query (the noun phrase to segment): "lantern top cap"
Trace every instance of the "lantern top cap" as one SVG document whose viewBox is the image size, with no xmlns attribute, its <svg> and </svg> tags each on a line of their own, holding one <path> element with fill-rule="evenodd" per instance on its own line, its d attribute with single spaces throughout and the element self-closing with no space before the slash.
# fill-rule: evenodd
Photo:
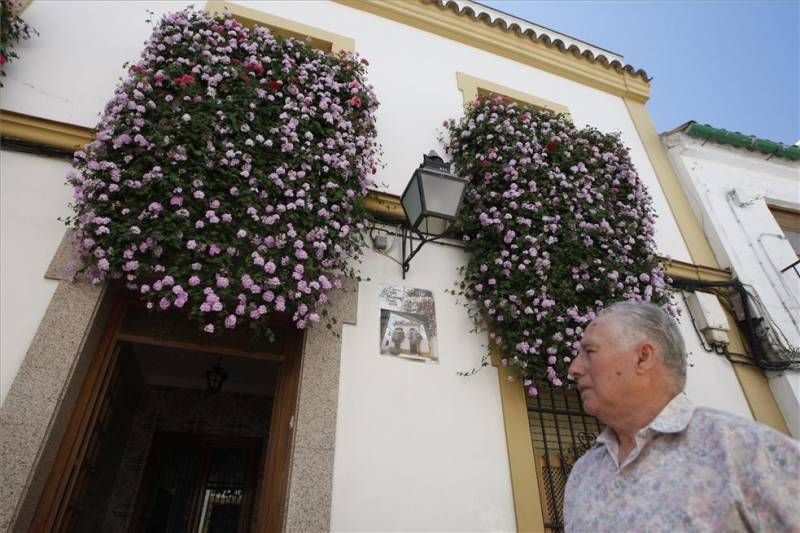
<svg viewBox="0 0 800 533">
<path fill-rule="evenodd" d="M 449 172 L 450 164 L 444 161 L 438 154 L 435 150 L 431 150 L 428 154 L 423 154 L 423 162 L 420 166 L 420 168 L 426 167 L 433 168 L 440 171 Z"/>
</svg>

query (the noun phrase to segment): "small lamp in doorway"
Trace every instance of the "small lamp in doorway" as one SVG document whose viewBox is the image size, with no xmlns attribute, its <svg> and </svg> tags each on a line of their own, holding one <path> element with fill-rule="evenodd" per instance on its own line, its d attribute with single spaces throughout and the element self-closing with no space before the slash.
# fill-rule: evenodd
<svg viewBox="0 0 800 533">
<path fill-rule="evenodd" d="M 227 378 L 227 374 L 224 370 L 219 360 L 210 370 L 206 371 L 207 385 L 207 392 L 211 394 L 219 393 L 223 384 Z"/>
</svg>

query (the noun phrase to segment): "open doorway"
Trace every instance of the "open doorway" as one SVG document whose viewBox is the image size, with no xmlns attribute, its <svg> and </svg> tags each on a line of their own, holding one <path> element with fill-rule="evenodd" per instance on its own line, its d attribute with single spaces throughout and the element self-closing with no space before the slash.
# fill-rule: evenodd
<svg viewBox="0 0 800 533">
<path fill-rule="evenodd" d="M 31 531 L 65 531 L 240 532 L 277 530 L 281 527 L 288 471 L 291 417 L 295 409 L 302 335 L 286 323 L 275 320 L 272 337 L 254 338 L 250 332 L 204 337 L 181 315 L 151 314 L 132 302 L 117 303 L 104 336 L 90 366 L 32 523 Z"/>
</svg>

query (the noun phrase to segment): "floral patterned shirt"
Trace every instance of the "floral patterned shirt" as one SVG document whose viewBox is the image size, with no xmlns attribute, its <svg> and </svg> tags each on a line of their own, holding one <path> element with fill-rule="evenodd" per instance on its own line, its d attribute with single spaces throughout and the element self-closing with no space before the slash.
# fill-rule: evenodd
<svg viewBox="0 0 800 533">
<path fill-rule="evenodd" d="M 594 447 L 575 463 L 567 483 L 564 502 L 566 532 L 574 532 L 735 531 L 800 532 L 800 443 L 765 426 L 721 411 L 695 407 L 685 394 L 678 394 L 649 425 L 638 432 L 635 438 L 636 445 L 620 466 L 618 462 L 618 439 L 608 427 L 598 438 Z"/>
</svg>

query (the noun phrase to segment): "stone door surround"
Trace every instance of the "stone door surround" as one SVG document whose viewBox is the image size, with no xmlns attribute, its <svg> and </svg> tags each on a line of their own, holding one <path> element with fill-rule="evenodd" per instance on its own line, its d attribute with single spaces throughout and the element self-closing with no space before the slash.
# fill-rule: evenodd
<svg viewBox="0 0 800 533">
<path fill-rule="evenodd" d="M 27 531 L 29 527 L 92 358 L 97 348 L 118 291 L 110 287 L 70 281 L 66 266 L 71 257 L 71 236 L 66 234 L 45 276 L 59 282 L 0 412 L 0 467 L 5 481 L 0 486 L 0 532 Z M 330 330 L 321 325 L 307 329 L 303 346 L 297 403 L 290 449 L 289 475 L 284 524 L 284 531 L 321 532 L 330 530 L 331 501 L 341 350 L 341 334 L 345 324 L 356 324 L 358 282 L 349 280 L 331 299 L 327 311 L 338 320 Z"/>
</svg>

